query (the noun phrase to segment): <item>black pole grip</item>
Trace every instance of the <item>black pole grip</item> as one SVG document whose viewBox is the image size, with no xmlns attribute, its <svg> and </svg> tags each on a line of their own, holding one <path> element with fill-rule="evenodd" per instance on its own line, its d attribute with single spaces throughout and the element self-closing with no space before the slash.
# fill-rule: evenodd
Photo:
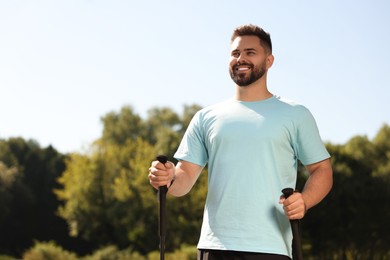
<svg viewBox="0 0 390 260">
<path fill-rule="evenodd" d="M 164 164 L 168 161 L 168 157 L 164 155 L 158 155 L 156 158 L 159 162 Z"/>
<path fill-rule="evenodd" d="M 303 256 L 301 244 L 301 240 L 299 226 L 299 220 L 290 220 L 290 224 L 291 224 L 293 238 L 292 245 L 293 260 L 303 260 Z M 291 196 L 294 192 L 294 189 L 290 188 L 286 188 L 281 191 L 286 199 Z"/>
<path fill-rule="evenodd" d="M 286 199 L 294 193 L 294 189 L 290 188 L 286 188 L 282 190 L 282 192 L 284 196 Z"/>
<path fill-rule="evenodd" d="M 164 155 L 158 155 L 156 158 L 159 162 L 164 164 L 168 161 L 168 157 Z M 166 194 L 168 189 L 167 186 L 160 186 L 159 188 L 159 192 L 160 196 L 162 193 L 165 197 L 165 193 Z"/>
<path fill-rule="evenodd" d="M 159 204 L 159 226 L 160 246 L 160 260 L 164 260 L 165 258 L 165 244 L 166 224 L 166 195 L 168 190 L 167 186 L 160 186 L 158 190 Z M 164 155 L 158 155 L 156 158 L 159 162 L 164 164 L 168 161 L 168 157 Z"/>
</svg>

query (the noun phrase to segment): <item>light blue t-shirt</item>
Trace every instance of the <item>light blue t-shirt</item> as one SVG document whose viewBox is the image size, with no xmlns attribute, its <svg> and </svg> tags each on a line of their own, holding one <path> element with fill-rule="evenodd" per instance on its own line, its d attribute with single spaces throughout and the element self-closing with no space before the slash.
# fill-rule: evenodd
<svg viewBox="0 0 390 260">
<path fill-rule="evenodd" d="M 205 108 L 196 113 L 189 126 L 175 155 L 176 159 L 183 160 L 203 166 L 208 163 L 208 192 L 205 207 L 200 239 L 197 248 L 269 253 L 287 255 L 291 256 L 291 242 L 292 238 L 290 224 L 283 211 L 283 207 L 278 202 L 283 188 L 296 186 L 298 159 L 305 165 L 316 163 L 330 157 L 320 137 L 315 120 L 308 109 L 301 105 L 274 96 L 266 100 L 254 102 L 244 102 L 232 99 Z"/>
</svg>

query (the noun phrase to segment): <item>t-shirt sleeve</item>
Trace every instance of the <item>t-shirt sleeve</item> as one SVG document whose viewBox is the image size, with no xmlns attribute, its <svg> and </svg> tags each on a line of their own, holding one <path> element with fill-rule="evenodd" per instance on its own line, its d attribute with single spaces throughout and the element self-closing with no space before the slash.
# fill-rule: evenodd
<svg viewBox="0 0 390 260">
<path fill-rule="evenodd" d="M 204 134 L 202 130 L 202 122 L 200 112 L 197 112 L 191 121 L 175 154 L 174 153 L 174 157 L 179 160 L 183 160 L 199 165 L 203 167 L 205 166 L 208 160 L 208 155 L 206 147 L 204 140 Z"/>
<path fill-rule="evenodd" d="M 298 118 L 296 147 L 297 154 L 297 158 L 305 165 L 316 163 L 326 159 L 330 157 L 330 156 L 320 136 L 318 128 L 315 120 L 310 111 L 306 107 L 301 106 L 300 112 L 301 112 Z"/>
</svg>

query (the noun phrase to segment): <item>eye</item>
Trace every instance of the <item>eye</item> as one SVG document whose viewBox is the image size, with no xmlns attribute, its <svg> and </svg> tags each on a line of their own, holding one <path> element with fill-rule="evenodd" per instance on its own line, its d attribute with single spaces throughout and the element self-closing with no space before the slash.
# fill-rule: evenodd
<svg viewBox="0 0 390 260">
<path fill-rule="evenodd" d="M 247 52 L 248 57 L 249 56 L 252 56 L 256 54 L 254 51 L 251 51 Z"/>
<path fill-rule="evenodd" d="M 232 57 L 237 58 L 238 58 L 240 54 L 238 53 L 240 52 L 232 52 L 231 55 Z"/>
</svg>

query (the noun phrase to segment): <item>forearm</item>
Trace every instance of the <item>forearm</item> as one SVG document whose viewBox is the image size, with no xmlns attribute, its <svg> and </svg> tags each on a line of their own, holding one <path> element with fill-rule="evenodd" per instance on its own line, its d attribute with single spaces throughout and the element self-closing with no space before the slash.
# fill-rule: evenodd
<svg viewBox="0 0 390 260">
<path fill-rule="evenodd" d="M 193 185 L 187 174 L 180 171 L 179 170 L 176 174 L 175 179 L 171 186 L 169 186 L 168 192 L 170 195 L 178 197 L 186 195 L 191 189 Z"/>
<path fill-rule="evenodd" d="M 325 160 L 317 165 L 310 166 L 306 168 L 309 170 L 309 177 L 306 183 L 302 192 L 302 196 L 305 203 L 306 209 L 307 210 L 311 208 L 321 202 L 330 191 L 333 184 L 332 170 L 331 165 L 329 160 Z"/>
<path fill-rule="evenodd" d="M 200 174 L 202 170 L 202 167 L 186 162 L 179 162 L 175 168 L 175 179 L 171 186 L 169 186 L 168 192 L 170 195 L 178 197 L 186 195 L 191 189 L 195 183 Z"/>
</svg>

